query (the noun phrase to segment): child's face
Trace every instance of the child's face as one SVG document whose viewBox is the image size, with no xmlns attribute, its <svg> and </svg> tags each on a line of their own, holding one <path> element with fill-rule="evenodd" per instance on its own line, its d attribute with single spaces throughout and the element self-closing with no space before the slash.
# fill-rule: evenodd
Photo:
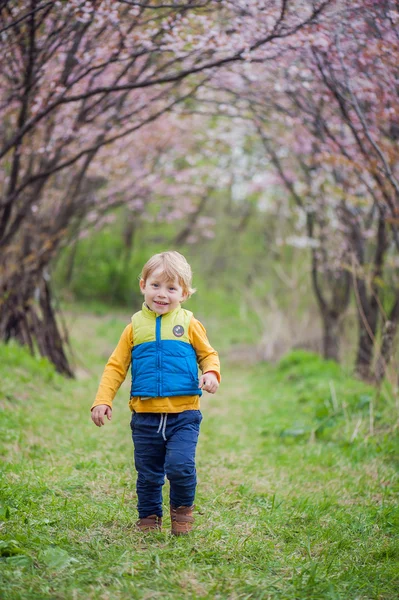
<svg viewBox="0 0 399 600">
<path fill-rule="evenodd" d="M 177 277 L 173 280 L 167 280 L 163 271 L 159 268 L 151 273 L 145 282 L 142 278 L 140 281 L 140 288 L 144 296 L 145 302 L 150 309 L 159 315 L 165 314 L 172 311 L 179 306 L 179 304 L 187 298 L 187 294 L 183 292 L 183 288 L 179 283 Z"/>
</svg>

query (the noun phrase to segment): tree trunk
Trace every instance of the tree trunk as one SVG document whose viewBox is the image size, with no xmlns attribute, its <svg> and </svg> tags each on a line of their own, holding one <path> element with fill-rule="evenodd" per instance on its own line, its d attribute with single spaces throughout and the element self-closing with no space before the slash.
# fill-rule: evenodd
<svg viewBox="0 0 399 600">
<path fill-rule="evenodd" d="M 341 315 L 335 312 L 326 310 L 328 311 L 321 311 L 323 326 L 323 354 L 324 358 L 339 362 L 340 346 L 340 319 Z"/>
<path fill-rule="evenodd" d="M 380 383 L 384 377 L 392 356 L 394 349 L 394 343 L 398 327 L 399 315 L 399 297 L 397 296 L 396 300 L 388 316 L 388 319 L 385 324 L 382 340 L 380 353 L 377 359 L 375 367 L 375 378 L 377 383 Z"/>
<path fill-rule="evenodd" d="M 72 377 L 73 373 L 64 350 L 64 344 L 67 340 L 65 334 L 61 334 L 53 309 L 51 292 L 45 267 L 46 259 L 42 260 L 44 255 L 27 251 L 23 254 L 24 258 L 19 261 L 14 254 L 13 260 L 6 260 L 0 279 L 0 341 L 7 342 L 11 339 L 16 339 L 20 344 L 28 346 L 32 354 L 37 351 L 52 362 L 61 374 Z"/>
<path fill-rule="evenodd" d="M 340 323 L 348 307 L 350 298 L 350 279 L 349 275 L 343 268 L 333 273 L 329 273 L 329 277 L 322 278 L 321 268 L 318 260 L 316 251 L 312 249 L 312 267 L 311 272 L 313 289 L 318 305 L 323 325 L 323 358 L 330 359 L 339 362 L 340 356 Z M 309 236 L 313 237 L 312 225 L 308 220 L 308 228 Z"/>
<path fill-rule="evenodd" d="M 358 340 L 358 345 L 355 368 L 356 374 L 362 379 L 366 381 L 373 381 L 372 364 L 375 347 L 375 339 L 378 321 L 378 307 L 374 302 L 372 306 L 368 297 L 364 280 L 358 280 L 354 283 L 357 287 L 357 291 L 356 295 L 358 307 L 358 325 L 359 329 Z"/>
<path fill-rule="evenodd" d="M 75 264 L 78 243 L 78 239 L 75 239 L 73 243 L 67 258 L 67 268 L 65 278 L 66 285 L 69 287 L 71 285 L 72 281 Z"/>
<path fill-rule="evenodd" d="M 370 381 L 373 379 L 371 369 L 374 347 L 374 341 L 371 337 L 364 324 L 361 318 L 359 320 L 359 332 L 358 347 L 355 370 L 358 376 L 365 381 Z"/>
<path fill-rule="evenodd" d="M 356 288 L 355 291 L 358 307 L 359 338 L 356 365 L 356 372 L 363 380 L 374 380 L 374 375 L 372 372 L 372 363 L 375 350 L 375 343 L 380 313 L 380 288 L 378 284 L 378 280 L 383 280 L 383 270 L 386 252 L 389 245 L 389 241 L 387 235 L 385 216 L 385 210 L 380 209 L 376 239 L 376 246 L 373 262 L 373 271 L 370 284 L 370 294 L 367 293 L 366 282 L 364 278 L 356 278 L 355 283 Z M 358 253 L 359 263 L 364 265 L 363 255 Z"/>
</svg>

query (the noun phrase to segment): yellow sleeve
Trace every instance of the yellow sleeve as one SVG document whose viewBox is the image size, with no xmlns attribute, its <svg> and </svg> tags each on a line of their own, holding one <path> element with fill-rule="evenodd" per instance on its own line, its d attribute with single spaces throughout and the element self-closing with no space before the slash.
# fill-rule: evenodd
<svg viewBox="0 0 399 600">
<path fill-rule="evenodd" d="M 103 404 L 110 406 L 112 409 L 112 402 L 119 388 L 125 379 L 131 362 L 131 353 L 133 345 L 133 335 L 132 326 L 130 323 L 124 330 L 116 347 L 109 359 L 104 369 L 94 403 L 91 407 L 92 410 L 95 406 Z"/>
<path fill-rule="evenodd" d="M 219 382 L 221 381 L 220 370 L 220 363 L 218 353 L 210 344 L 204 326 L 196 319 L 192 317 L 190 322 L 188 334 L 190 342 L 194 348 L 197 356 L 198 364 L 203 374 L 204 373 L 211 371 L 215 372 Z"/>
</svg>

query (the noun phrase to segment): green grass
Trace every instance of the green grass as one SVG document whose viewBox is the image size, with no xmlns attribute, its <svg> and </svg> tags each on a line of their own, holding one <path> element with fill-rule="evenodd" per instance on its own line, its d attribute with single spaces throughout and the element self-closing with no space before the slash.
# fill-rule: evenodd
<svg viewBox="0 0 399 600">
<path fill-rule="evenodd" d="M 0 415 L 0 447 L 2 462 L 0 518 L 0 599 L 5 600 L 87 599 L 116 600 L 164 598 L 277 599 L 385 600 L 398 598 L 399 581 L 398 434 L 394 426 L 397 415 L 394 398 L 386 391 L 377 398 L 375 390 L 349 377 L 333 363 L 325 363 L 316 356 L 302 352 L 291 353 L 276 367 L 264 364 L 252 366 L 224 364 L 222 386 L 216 396 L 205 395 L 202 402 L 203 421 L 198 451 L 198 478 L 196 530 L 189 538 L 171 538 L 168 517 L 163 532 L 145 536 L 134 531 L 136 516 L 135 477 L 128 411 L 128 382 L 123 385 L 116 399 L 112 423 L 98 430 L 90 421 L 89 410 L 105 360 L 119 337 L 128 316 L 83 315 L 76 312 L 68 317 L 79 375 L 75 381 L 61 379 L 45 361 L 33 359 L 17 346 L 0 347 L 1 410 Z M 374 434 L 370 436 L 370 405 L 372 409 Z M 167 509 L 167 484 L 163 498 Z"/>
</svg>

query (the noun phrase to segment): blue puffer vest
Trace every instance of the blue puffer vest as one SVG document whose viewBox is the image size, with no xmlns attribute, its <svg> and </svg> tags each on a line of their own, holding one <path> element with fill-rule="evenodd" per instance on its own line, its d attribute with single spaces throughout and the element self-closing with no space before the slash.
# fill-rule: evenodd
<svg viewBox="0 0 399 600">
<path fill-rule="evenodd" d="M 192 317 L 192 313 L 180 307 L 171 312 L 164 315 L 157 315 L 144 304 L 142 310 L 134 314 L 132 318 L 133 336 L 133 343 L 131 369 L 132 374 L 131 397 L 157 397 L 203 395 L 199 388 L 197 359 L 195 351 L 189 340 L 188 329 Z"/>
</svg>

